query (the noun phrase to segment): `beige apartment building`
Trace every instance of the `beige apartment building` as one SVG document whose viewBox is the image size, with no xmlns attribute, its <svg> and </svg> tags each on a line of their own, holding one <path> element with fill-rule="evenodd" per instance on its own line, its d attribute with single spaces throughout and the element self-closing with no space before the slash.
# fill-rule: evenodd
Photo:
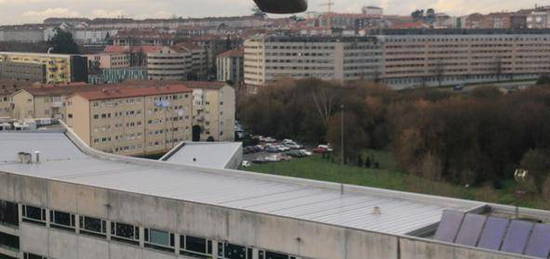
<svg viewBox="0 0 550 259">
<path fill-rule="evenodd" d="M 236 98 L 234 88 L 223 82 L 209 82 L 189 81 L 184 84 L 193 90 L 193 123 L 194 131 L 193 140 L 198 141 L 234 141 L 235 137 L 235 126 Z M 197 134 L 200 128 L 200 135 Z"/>
<path fill-rule="evenodd" d="M 453 85 L 467 83 L 490 82 L 521 80 L 532 80 L 543 74 L 550 73 L 550 30 L 497 30 L 493 29 L 461 30 L 385 30 L 381 33 L 363 37 L 310 37 L 306 38 L 290 36 L 255 36 L 245 42 L 245 85 L 255 87 L 262 86 L 279 78 L 300 78 L 313 77 L 328 80 L 346 81 L 362 79 L 382 81 L 396 89 L 424 86 Z"/>
<path fill-rule="evenodd" d="M 192 129 L 192 109 L 193 101 L 192 90 L 183 84 L 172 84 L 163 86 L 143 87 L 119 87 L 99 89 L 94 91 L 78 92 L 67 99 L 67 124 L 91 147 L 105 152 L 135 156 L 143 156 L 163 153 L 171 149 L 182 141 L 191 139 Z"/>
<path fill-rule="evenodd" d="M 66 97 L 76 92 L 83 91 L 89 91 L 97 89 L 97 86 L 91 86 L 83 84 L 69 84 L 65 85 L 34 85 L 31 87 L 26 87 L 11 94 L 11 107 L 10 116 L 11 118 L 20 120 L 38 118 L 49 118 L 63 120 L 65 119 L 65 103 Z"/>
<path fill-rule="evenodd" d="M 0 119 L 11 119 L 13 115 L 13 111 L 14 105 L 12 98 L 13 94 L 21 90 L 22 89 L 27 88 L 33 86 L 32 82 L 23 81 L 15 80 L 0 80 Z"/>
<path fill-rule="evenodd" d="M 88 59 L 89 67 L 96 66 L 101 69 L 122 68 L 126 68 L 130 67 L 130 55 L 126 53 L 101 53 L 97 54 L 86 55 L 87 59 Z"/>
<path fill-rule="evenodd" d="M 261 86 L 282 78 L 315 78 L 342 81 L 364 79 L 370 79 L 375 80 L 382 73 L 382 46 L 375 37 L 305 37 L 273 36 L 257 35 L 244 42 L 244 80 L 246 85 L 253 88 Z"/>
<path fill-rule="evenodd" d="M 550 31 L 539 30 L 535 31 L 528 31 L 486 30 L 451 31 L 443 31 L 439 33 L 435 31 L 419 32 L 421 31 L 404 33 L 397 30 L 393 36 L 390 31 L 383 35 L 376 36 L 384 47 L 384 63 L 383 78 L 385 83 L 399 88 L 421 86 L 455 85 L 465 83 L 508 81 L 530 79 L 535 79 L 542 74 L 550 73 Z"/>
</svg>

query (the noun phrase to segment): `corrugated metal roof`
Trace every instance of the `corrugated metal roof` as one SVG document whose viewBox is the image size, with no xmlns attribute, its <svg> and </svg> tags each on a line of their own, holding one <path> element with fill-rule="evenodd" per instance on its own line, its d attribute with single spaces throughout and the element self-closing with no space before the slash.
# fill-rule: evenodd
<svg viewBox="0 0 550 259">
<path fill-rule="evenodd" d="M 173 168 L 159 165 L 154 160 L 145 165 L 124 161 L 98 159 L 81 153 L 62 133 L 0 133 L 0 171 L 10 172 L 80 184 L 182 200 L 197 202 L 219 206 L 319 222 L 341 226 L 395 234 L 404 234 L 438 222 L 444 209 L 452 209 L 466 210 L 482 205 L 482 203 L 456 200 L 418 199 L 419 195 L 394 192 L 361 187 L 363 191 L 347 191 L 343 194 L 336 188 L 324 188 L 317 182 L 292 178 L 278 177 L 225 170 L 194 169 L 189 167 Z M 40 150 L 43 155 L 42 163 L 29 165 L 15 162 L 17 151 L 29 151 Z M 380 213 L 376 213 L 374 207 L 380 208 Z"/>
</svg>

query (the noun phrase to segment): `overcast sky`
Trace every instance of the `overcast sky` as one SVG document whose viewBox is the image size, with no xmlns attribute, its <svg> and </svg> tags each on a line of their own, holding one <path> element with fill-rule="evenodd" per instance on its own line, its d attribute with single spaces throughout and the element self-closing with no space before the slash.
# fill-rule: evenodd
<svg viewBox="0 0 550 259">
<path fill-rule="evenodd" d="M 174 16 L 191 17 L 216 16 L 226 16 L 250 14 L 250 10 L 253 5 L 253 0 L 0 0 L 0 24 L 37 23 L 48 17 L 111 17 L 122 16 L 136 18 L 150 17 L 155 18 L 166 18 Z M 340 12 L 359 12 L 362 5 L 376 5 L 385 8 L 385 14 L 408 14 L 415 9 L 435 8 L 438 12 L 442 11 L 454 15 L 460 15 L 475 12 L 487 12 L 513 10 L 532 7 L 536 4 L 550 4 L 550 0 L 419 0 L 335 0 L 334 10 Z M 327 8 L 320 5 L 326 0 L 309 0 L 310 11 L 323 11 Z"/>
</svg>

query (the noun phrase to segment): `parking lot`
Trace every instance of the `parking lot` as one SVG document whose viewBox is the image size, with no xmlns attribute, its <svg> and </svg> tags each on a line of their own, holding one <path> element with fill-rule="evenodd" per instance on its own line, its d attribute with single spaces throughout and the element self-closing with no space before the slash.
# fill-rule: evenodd
<svg viewBox="0 0 550 259">
<path fill-rule="evenodd" d="M 261 141 L 256 145 L 245 147 L 243 151 L 244 153 L 243 158 L 246 163 L 253 163 L 260 164 L 284 161 L 306 157 L 313 155 L 314 151 L 317 153 L 328 152 L 332 150 L 326 145 L 320 145 L 314 148 L 307 148 L 289 139 L 278 141 L 272 138 L 256 137 Z"/>
</svg>

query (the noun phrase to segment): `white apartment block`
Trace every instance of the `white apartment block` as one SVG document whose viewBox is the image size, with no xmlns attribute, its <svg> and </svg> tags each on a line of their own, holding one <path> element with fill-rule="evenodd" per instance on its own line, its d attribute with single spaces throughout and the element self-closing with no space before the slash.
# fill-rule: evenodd
<svg viewBox="0 0 550 259">
<path fill-rule="evenodd" d="M 230 50 L 219 55 L 216 60 L 217 76 L 217 80 L 225 82 L 230 81 L 235 84 L 239 84 L 243 81 L 244 73 L 244 53 L 242 49 L 233 49 L 235 50 Z"/>
</svg>

